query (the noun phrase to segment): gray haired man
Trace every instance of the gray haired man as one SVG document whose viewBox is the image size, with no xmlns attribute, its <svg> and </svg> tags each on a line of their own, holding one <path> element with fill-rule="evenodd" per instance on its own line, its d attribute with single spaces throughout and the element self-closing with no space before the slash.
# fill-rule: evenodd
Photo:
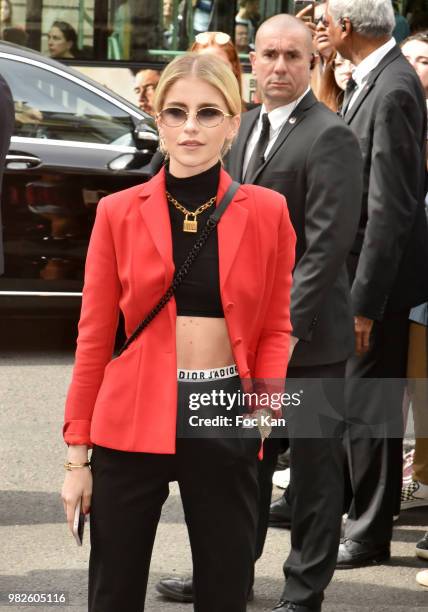
<svg viewBox="0 0 428 612">
<path fill-rule="evenodd" d="M 330 41 L 340 54 L 356 66 L 345 94 L 342 115 L 359 139 L 364 161 L 364 185 L 360 226 L 348 262 L 351 281 L 357 353 L 347 363 L 347 414 L 354 426 L 348 432 L 347 447 L 353 493 L 343 541 L 339 548 L 337 568 L 349 568 L 381 562 L 389 558 L 393 516 L 399 510 L 402 460 L 402 404 L 406 366 L 410 308 L 428 300 L 428 236 L 424 213 L 426 122 L 425 96 L 416 73 L 403 56 L 391 34 L 395 25 L 394 13 L 390 0 L 328 0 L 327 16 Z"/>
</svg>

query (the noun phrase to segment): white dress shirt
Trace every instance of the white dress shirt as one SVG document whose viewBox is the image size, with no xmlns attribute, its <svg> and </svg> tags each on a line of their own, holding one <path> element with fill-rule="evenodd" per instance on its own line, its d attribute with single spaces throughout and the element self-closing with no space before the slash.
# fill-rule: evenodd
<svg viewBox="0 0 428 612">
<path fill-rule="evenodd" d="M 296 100 L 286 105 L 279 107 L 268 113 L 268 116 L 270 124 L 270 130 L 269 141 L 264 154 L 265 159 L 272 148 L 278 136 L 286 122 L 290 119 L 293 112 L 300 102 L 307 94 L 310 90 L 309 86 L 308 89 Z M 244 177 L 248 166 L 248 164 L 256 144 L 260 138 L 262 129 L 262 115 L 267 112 L 265 105 L 263 103 L 260 113 L 259 118 L 248 140 L 247 146 L 244 158 L 243 167 L 243 172 L 242 177 Z"/>
<path fill-rule="evenodd" d="M 379 64 L 386 55 L 396 46 L 396 42 L 394 38 L 391 38 L 390 40 L 367 56 L 355 69 L 352 74 L 353 79 L 357 85 L 347 107 L 347 112 L 352 107 L 367 82 L 369 75 Z"/>
</svg>

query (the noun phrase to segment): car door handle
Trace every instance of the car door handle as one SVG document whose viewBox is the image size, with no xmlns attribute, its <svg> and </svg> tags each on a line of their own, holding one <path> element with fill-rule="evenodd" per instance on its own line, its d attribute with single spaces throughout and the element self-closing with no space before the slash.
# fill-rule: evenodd
<svg viewBox="0 0 428 612">
<path fill-rule="evenodd" d="M 13 169 L 18 170 L 23 169 L 34 168 L 40 166 L 42 162 L 38 157 L 31 155 L 10 153 L 6 155 L 6 160 L 5 164 L 8 169 Z"/>
</svg>

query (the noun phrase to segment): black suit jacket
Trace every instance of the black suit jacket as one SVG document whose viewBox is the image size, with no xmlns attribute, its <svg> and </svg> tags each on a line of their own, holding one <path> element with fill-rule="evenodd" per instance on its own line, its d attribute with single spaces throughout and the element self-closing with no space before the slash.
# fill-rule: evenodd
<svg viewBox="0 0 428 612">
<path fill-rule="evenodd" d="M 396 45 L 369 76 L 367 84 L 345 116 L 345 120 L 359 138 L 364 162 L 364 186 L 361 217 L 357 236 L 349 261 L 349 269 L 353 277 L 352 296 L 354 312 L 375 320 L 382 320 L 385 311 L 401 311 L 428 300 L 428 235 L 424 209 L 426 169 L 426 100 L 419 78 Z"/>
<path fill-rule="evenodd" d="M 307 366 L 334 363 L 347 359 L 355 348 L 348 276 L 345 266 L 347 256 L 354 241 L 360 215 L 362 191 L 362 159 L 357 140 L 344 121 L 321 104 L 310 91 L 300 103 L 284 126 L 266 160 L 251 182 L 279 191 L 286 197 L 290 215 L 297 237 L 296 258 L 291 303 L 291 316 L 294 335 L 300 339 L 294 352 L 290 366 Z M 255 109 L 243 114 L 241 128 L 227 160 L 227 168 L 235 180 L 242 181 L 242 167 L 247 142 L 261 109 Z"/>
<path fill-rule="evenodd" d="M 11 135 L 12 135 L 14 126 L 14 106 L 12 96 L 9 88 L 3 77 L 0 76 L 0 154 L 0 199 L 1 197 L 1 186 L 3 174 L 5 158 L 9 148 Z M 4 270 L 4 258 L 2 236 L 2 228 L 1 211 L 0 213 L 0 274 L 3 274 Z"/>
</svg>

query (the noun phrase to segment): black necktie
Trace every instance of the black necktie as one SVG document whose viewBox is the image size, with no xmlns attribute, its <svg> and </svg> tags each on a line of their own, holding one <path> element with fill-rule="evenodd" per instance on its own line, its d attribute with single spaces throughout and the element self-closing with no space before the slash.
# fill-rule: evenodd
<svg viewBox="0 0 428 612">
<path fill-rule="evenodd" d="M 349 104 L 357 86 L 357 84 L 355 80 L 351 77 L 347 83 L 342 106 L 341 115 L 344 116 L 348 109 L 349 105 Z"/>
<path fill-rule="evenodd" d="M 244 182 L 250 182 L 260 167 L 264 162 L 264 153 L 269 142 L 270 132 L 270 123 L 267 112 L 262 115 L 262 131 L 251 156 L 245 173 Z"/>
</svg>

